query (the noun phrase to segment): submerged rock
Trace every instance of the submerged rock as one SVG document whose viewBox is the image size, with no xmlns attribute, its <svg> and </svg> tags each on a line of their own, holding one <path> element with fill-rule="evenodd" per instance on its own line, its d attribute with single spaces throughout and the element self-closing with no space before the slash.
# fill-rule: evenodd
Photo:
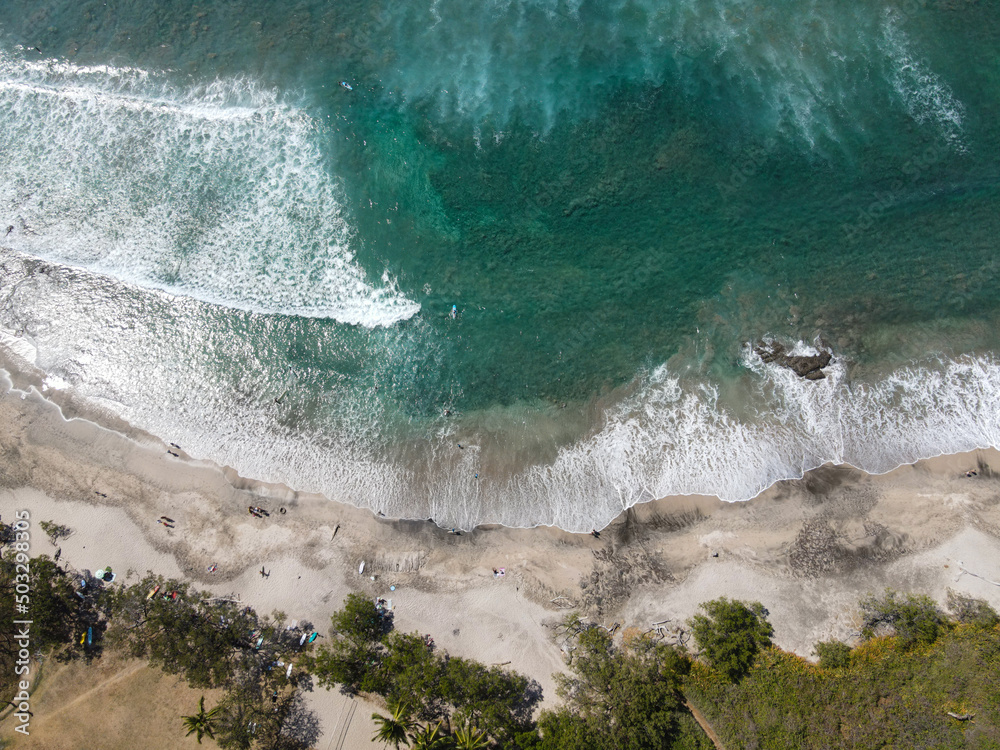
<svg viewBox="0 0 1000 750">
<path fill-rule="evenodd" d="M 784 345 L 778 342 L 770 342 L 760 341 L 755 345 L 754 350 L 765 363 L 774 363 L 790 369 L 801 377 L 811 380 L 823 380 L 826 376 L 822 369 L 832 362 L 832 351 L 823 351 L 815 355 L 789 355 Z"/>
</svg>

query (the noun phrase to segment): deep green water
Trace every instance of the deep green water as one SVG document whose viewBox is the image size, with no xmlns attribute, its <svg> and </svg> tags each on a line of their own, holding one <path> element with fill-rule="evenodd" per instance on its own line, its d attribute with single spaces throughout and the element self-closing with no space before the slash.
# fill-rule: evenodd
<svg viewBox="0 0 1000 750">
<path fill-rule="evenodd" d="M 775 2 L 764 8 L 738 1 L 431 3 L 0 3 L 0 223 L 7 227 L 0 325 L 32 342 L 42 368 L 143 427 L 243 472 L 397 514 L 468 526 L 484 520 L 590 529 L 636 501 L 697 491 L 736 500 L 829 459 L 879 471 L 930 454 L 997 443 L 998 312 L 1000 8 L 982 2 Z M 746 344 L 765 336 L 806 347 L 823 337 L 838 358 L 827 382 L 809 384 L 755 361 Z"/>
</svg>

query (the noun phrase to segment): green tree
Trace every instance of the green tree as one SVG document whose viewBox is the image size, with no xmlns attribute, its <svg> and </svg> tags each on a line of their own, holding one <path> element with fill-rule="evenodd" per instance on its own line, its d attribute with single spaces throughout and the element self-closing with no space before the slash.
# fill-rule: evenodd
<svg viewBox="0 0 1000 750">
<path fill-rule="evenodd" d="M 32 630 L 36 645 L 42 652 L 58 646 L 76 643 L 74 637 L 91 625 L 96 624 L 98 616 L 94 609 L 98 602 L 92 599 L 82 601 L 77 597 L 74 582 L 53 560 L 44 555 L 31 559 L 30 566 L 32 585 L 31 608 L 31 618 L 35 623 Z M 100 594 L 95 594 L 99 600 Z"/>
<path fill-rule="evenodd" d="M 184 725 L 188 730 L 186 736 L 196 733 L 196 738 L 199 744 L 201 744 L 203 736 L 207 735 L 210 738 L 214 739 L 214 735 L 215 727 L 222 709 L 218 706 L 207 712 L 204 705 L 205 699 L 202 695 L 199 704 L 199 710 L 197 714 L 188 716 L 181 717 Z"/>
<path fill-rule="evenodd" d="M 861 636 L 867 641 L 879 634 L 881 628 L 890 628 L 905 646 L 910 646 L 919 643 L 933 643 L 947 624 L 942 613 L 933 600 L 924 595 L 900 594 L 888 588 L 882 596 L 869 594 L 858 604 L 862 620 Z"/>
<path fill-rule="evenodd" d="M 408 733 L 416 729 L 416 724 L 410 715 L 408 706 L 404 703 L 389 704 L 391 715 L 387 717 L 376 713 L 372 713 L 372 718 L 378 728 L 376 734 L 372 737 L 373 741 L 380 741 L 387 745 L 391 743 L 398 750 L 399 746 L 407 741 Z"/>
<path fill-rule="evenodd" d="M 455 708 L 459 721 L 468 719 L 484 730 L 502 746 L 510 746 L 516 734 L 533 728 L 533 716 L 534 708 L 541 695 L 541 690 L 537 683 L 522 675 L 496 667 L 488 667 L 478 662 L 456 657 L 448 657 L 445 662 L 438 686 L 438 693 L 441 699 Z"/>
<path fill-rule="evenodd" d="M 538 722 L 541 737 L 537 746 L 542 750 L 566 750 L 570 748 L 593 748 L 597 750 L 604 747 L 601 733 L 590 723 L 571 708 L 565 706 L 558 709 L 543 711 Z"/>
<path fill-rule="evenodd" d="M 747 603 L 723 597 L 700 605 L 706 614 L 697 614 L 688 621 L 703 657 L 713 667 L 735 681 L 747 673 L 761 649 L 770 646 L 773 628 L 767 620 L 768 612 L 760 602 Z"/>
<path fill-rule="evenodd" d="M 275 734 L 273 725 L 277 720 L 275 713 L 268 706 L 259 684 L 251 683 L 231 685 L 218 707 L 220 711 L 216 729 L 218 746 L 224 750 L 249 750 L 259 738 Z"/>
<path fill-rule="evenodd" d="M 336 635 L 356 644 L 367 644 L 381 641 L 391 628 L 389 621 L 378 609 L 373 601 L 364 595 L 357 593 L 353 593 L 348 595 L 342 608 L 333 614 L 331 618 L 333 631 Z"/>
<path fill-rule="evenodd" d="M 391 627 L 391 622 L 378 611 L 374 603 L 364 596 L 354 593 L 347 596 L 343 608 L 332 615 L 332 637 L 330 643 L 320 647 L 314 656 L 304 661 L 306 668 L 315 675 L 319 684 L 328 688 L 338 684 L 353 692 L 373 692 L 384 695 L 389 691 L 389 679 L 380 665 L 386 652 L 383 641 Z"/>
<path fill-rule="evenodd" d="M 851 649 L 847 644 L 834 640 L 823 642 L 817 642 L 814 647 L 816 653 L 819 657 L 819 666 L 824 669 L 840 669 L 847 668 L 850 664 Z"/>
<path fill-rule="evenodd" d="M 440 694 L 439 685 L 444 669 L 444 662 L 420 634 L 391 633 L 385 641 L 386 649 L 381 659 L 380 669 L 387 686 L 387 695 L 390 701 L 401 702 L 416 707 L 418 717 L 426 721 L 444 717 L 445 709 Z"/>
<path fill-rule="evenodd" d="M 572 675 L 557 675 L 558 692 L 565 702 L 559 710 L 543 712 L 540 723 L 543 748 L 589 747 L 598 750 L 657 750 L 674 746 L 681 734 L 680 718 L 685 714 L 680 691 L 681 683 L 689 668 L 689 660 L 673 647 L 641 637 L 632 639 L 618 648 L 605 628 L 585 627 L 577 633 L 570 663 Z"/>
<path fill-rule="evenodd" d="M 254 611 L 237 603 L 212 599 L 192 589 L 191 585 L 149 574 L 140 583 L 118 589 L 113 595 L 112 624 L 108 631 L 108 638 L 136 658 L 145 658 L 168 673 L 182 674 L 192 687 L 211 688 L 229 685 L 240 671 L 258 667 L 274 656 L 274 650 L 257 651 L 251 633 L 272 634 L 274 629 L 258 619 Z M 149 596 L 157 586 L 156 595 Z"/>
</svg>

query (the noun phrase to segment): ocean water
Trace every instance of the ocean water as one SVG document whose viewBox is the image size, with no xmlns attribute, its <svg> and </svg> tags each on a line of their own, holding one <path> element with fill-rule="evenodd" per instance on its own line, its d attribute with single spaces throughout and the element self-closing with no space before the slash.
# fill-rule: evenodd
<svg viewBox="0 0 1000 750">
<path fill-rule="evenodd" d="M 0 330 L 24 341 L 54 386 L 74 389 L 138 426 L 251 477 L 280 482 L 386 513 L 468 528 L 480 522 L 589 531 L 636 503 L 672 494 L 701 493 L 736 501 L 829 460 L 879 472 L 922 457 L 1000 443 L 1000 307 L 997 239 L 1000 235 L 1000 5 L 972 0 L 777 0 L 766 7 L 733 0 L 528 0 L 381 2 L 0 2 Z M 828 345 L 836 357 L 826 380 L 810 383 L 755 357 L 752 344 L 763 337 L 805 351 Z"/>
</svg>

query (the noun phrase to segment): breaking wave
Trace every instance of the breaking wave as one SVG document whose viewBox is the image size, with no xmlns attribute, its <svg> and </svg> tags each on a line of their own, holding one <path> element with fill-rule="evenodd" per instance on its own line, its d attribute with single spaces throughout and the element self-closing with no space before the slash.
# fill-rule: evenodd
<svg viewBox="0 0 1000 750">
<path fill-rule="evenodd" d="M 352 231 L 343 215 L 344 197 L 336 179 L 329 175 L 321 151 L 322 128 L 306 112 L 283 102 L 278 95 L 247 80 L 218 81 L 180 89 L 163 74 L 111 66 L 80 67 L 55 60 L 31 62 L 0 52 L 0 223 L 15 228 L 4 241 L 21 252 L 88 269 L 139 285 L 250 311 L 333 318 L 345 323 L 379 327 L 413 316 L 420 306 L 401 295 L 387 273 L 374 285 L 354 259 Z"/>
</svg>

